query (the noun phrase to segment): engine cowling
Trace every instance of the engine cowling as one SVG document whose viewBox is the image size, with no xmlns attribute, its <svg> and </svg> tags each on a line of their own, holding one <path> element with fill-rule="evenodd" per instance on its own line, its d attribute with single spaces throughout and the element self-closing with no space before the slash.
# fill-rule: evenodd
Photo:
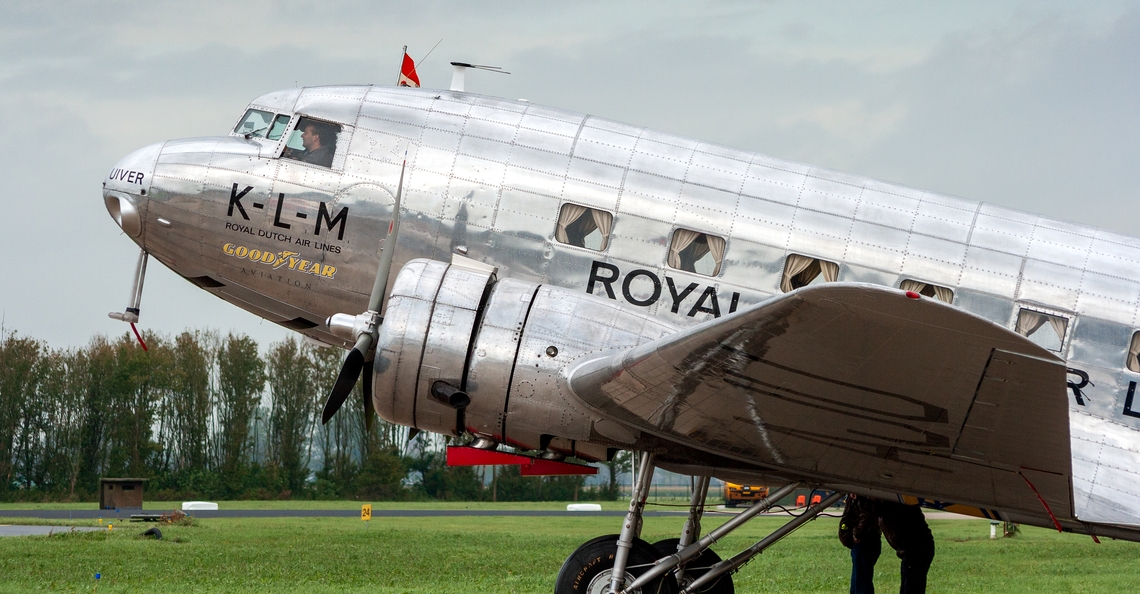
<svg viewBox="0 0 1140 594">
<path fill-rule="evenodd" d="M 497 279 L 495 268 L 457 256 L 451 263 L 422 259 L 410 261 L 401 269 L 393 285 L 378 340 L 373 379 L 373 398 L 377 413 L 390 422 L 455 436 L 467 433 L 530 450 L 545 450 L 592 459 L 604 459 L 607 447 L 628 447 L 638 439 L 636 433 L 592 416 L 567 388 L 566 372 L 580 362 L 606 352 L 629 348 L 677 331 L 675 327 L 647 315 L 625 309 L 616 302 L 567 289 L 512 279 Z M 466 408 L 456 409 L 431 394 L 437 381 L 467 392 L 471 401 Z"/>
</svg>

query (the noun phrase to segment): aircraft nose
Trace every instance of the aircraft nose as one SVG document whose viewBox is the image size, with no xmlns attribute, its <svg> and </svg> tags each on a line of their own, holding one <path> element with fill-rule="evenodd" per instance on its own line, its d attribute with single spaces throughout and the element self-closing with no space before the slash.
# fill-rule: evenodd
<svg viewBox="0 0 1140 594">
<path fill-rule="evenodd" d="M 103 196 L 106 208 L 115 221 L 126 234 L 137 239 L 142 233 L 147 194 L 150 189 L 155 166 L 163 145 L 159 143 L 142 148 L 131 153 L 115 164 L 103 181 Z"/>
</svg>

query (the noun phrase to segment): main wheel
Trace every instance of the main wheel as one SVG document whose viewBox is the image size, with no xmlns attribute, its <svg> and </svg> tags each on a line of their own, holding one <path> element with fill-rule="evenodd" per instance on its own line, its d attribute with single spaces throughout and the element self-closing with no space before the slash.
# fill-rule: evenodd
<svg viewBox="0 0 1140 594">
<path fill-rule="evenodd" d="M 605 594 L 610 584 L 618 535 L 614 534 L 595 538 L 583 544 L 566 559 L 557 577 L 554 594 Z M 654 546 L 639 538 L 635 538 L 627 562 L 625 584 L 632 583 L 633 579 L 651 567 L 659 557 Z M 642 594 L 676 594 L 678 590 L 676 582 L 671 573 L 654 580 L 638 591 Z"/>
<path fill-rule="evenodd" d="M 706 549 L 699 555 L 685 564 L 684 576 L 679 586 L 684 587 L 707 572 L 709 568 L 721 561 L 719 555 L 710 549 Z M 700 594 L 734 594 L 734 587 L 730 574 L 722 575 L 719 579 L 699 590 Z M 659 558 L 677 553 L 678 538 L 673 538 L 656 542 L 652 545 L 657 551 Z"/>
</svg>

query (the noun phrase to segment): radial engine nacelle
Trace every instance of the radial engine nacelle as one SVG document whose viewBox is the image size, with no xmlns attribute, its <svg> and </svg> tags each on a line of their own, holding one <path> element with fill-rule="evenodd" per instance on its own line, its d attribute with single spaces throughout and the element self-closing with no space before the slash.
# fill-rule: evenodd
<svg viewBox="0 0 1140 594">
<path fill-rule="evenodd" d="M 678 329 L 650 316 L 625 309 L 613 301 L 565 289 L 512 279 L 496 279 L 494 268 L 457 256 L 451 263 L 422 259 L 409 261 L 396 277 L 379 334 L 374 370 L 373 400 L 378 414 L 390 422 L 450 435 L 470 434 L 532 450 L 542 450 L 594 460 L 607 458 L 607 448 L 628 448 L 638 441 L 638 434 L 615 423 L 593 417 L 568 388 L 565 375 L 581 362 L 657 339 Z M 468 394 L 470 401 L 465 408 L 446 398 L 454 389 Z"/>
</svg>

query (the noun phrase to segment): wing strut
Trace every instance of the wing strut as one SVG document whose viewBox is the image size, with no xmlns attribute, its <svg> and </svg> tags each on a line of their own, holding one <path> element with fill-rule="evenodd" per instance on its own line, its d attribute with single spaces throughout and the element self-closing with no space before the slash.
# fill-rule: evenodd
<svg viewBox="0 0 1140 594">
<path fill-rule="evenodd" d="M 767 548 L 792 532 L 808 521 L 812 520 L 825 510 L 844 498 L 846 494 L 839 492 L 835 492 L 779 528 L 751 547 L 729 559 L 712 566 L 705 574 L 697 578 L 684 589 L 681 594 L 691 594 L 702 591 L 705 586 L 713 583 L 723 575 L 736 570 Z"/>
<path fill-rule="evenodd" d="M 781 499 L 789 495 L 798 487 L 798 483 L 790 483 L 773 492 L 763 500 L 756 502 L 753 506 L 707 534 L 696 542 L 687 546 L 677 553 L 657 562 L 655 566 L 641 575 L 622 591 L 633 592 L 674 568 L 695 558 L 723 537 L 760 513 L 768 510 Z M 827 507 L 817 503 L 818 511 L 808 517 L 811 509 L 797 518 L 804 518 L 800 523 L 793 526 L 778 537 L 765 544 L 764 548 L 816 515 Z M 752 556 L 759 553 L 761 549 L 756 551 Z M 844 494 L 837 494 L 840 499 Z M 778 532 L 789 525 L 785 525 Z"/>
</svg>

